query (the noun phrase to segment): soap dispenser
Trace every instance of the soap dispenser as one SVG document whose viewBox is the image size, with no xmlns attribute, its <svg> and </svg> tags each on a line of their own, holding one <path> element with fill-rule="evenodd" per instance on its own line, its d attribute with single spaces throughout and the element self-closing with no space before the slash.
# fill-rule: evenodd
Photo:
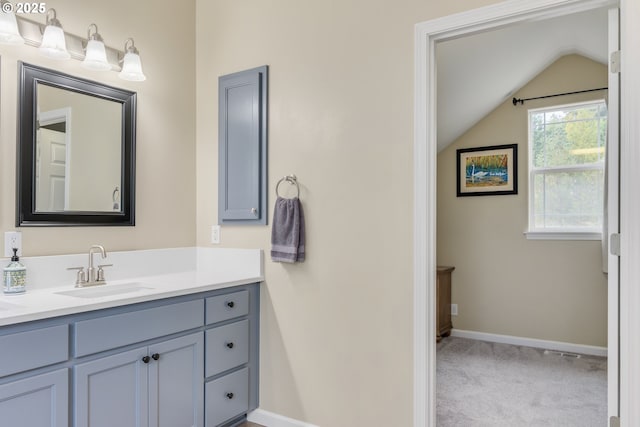
<svg viewBox="0 0 640 427">
<path fill-rule="evenodd" d="M 19 260 L 17 253 L 17 248 L 13 248 L 14 254 L 11 259 L 11 263 L 6 266 L 3 271 L 3 290 L 5 294 L 11 294 L 22 293 L 26 291 L 26 268 Z"/>
</svg>

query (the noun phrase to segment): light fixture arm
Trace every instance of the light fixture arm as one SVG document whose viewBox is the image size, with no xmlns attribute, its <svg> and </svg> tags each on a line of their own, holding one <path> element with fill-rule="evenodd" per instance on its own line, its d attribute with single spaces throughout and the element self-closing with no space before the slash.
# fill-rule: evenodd
<svg viewBox="0 0 640 427">
<path fill-rule="evenodd" d="M 135 47 L 133 38 L 129 38 L 125 40 L 124 50 L 125 54 L 128 53 L 133 53 L 137 55 L 139 55 L 139 50 Z M 129 44 L 130 41 L 130 46 Z"/>
<path fill-rule="evenodd" d="M 49 25 L 62 28 L 60 21 L 57 18 L 57 14 L 55 9 L 53 8 L 49 8 L 46 13 L 46 26 L 50 26 Z"/>
<path fill-rule="evenodd" d="M 101 36 L 98 32 L 98 28 L 96 24 L 92 23 L 93 24 L 90 24 L 87 30 L 87 41 L 92 40 L 103 42 L 103 38 Z M 93 27 L 93 34 L 91 31 Z"/>
</svg>

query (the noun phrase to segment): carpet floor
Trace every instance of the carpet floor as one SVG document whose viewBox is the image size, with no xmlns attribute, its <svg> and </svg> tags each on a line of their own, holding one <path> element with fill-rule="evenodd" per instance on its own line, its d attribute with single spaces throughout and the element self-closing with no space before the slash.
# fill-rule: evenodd
<svg viewBox="0 0 640 427">
<path fill-rule="evenodd" d="M 455 337 L 447 337 L 437 344 L 437 382 L 436 387 L 437 427 L 507 426 L 511 427 L 530 426 L 559 427 L 571 426 L 590 427 L 607 426 L 607 358 L 582 355 L 578 358 L 534 348 L 486 342 Z"/>
</svg>

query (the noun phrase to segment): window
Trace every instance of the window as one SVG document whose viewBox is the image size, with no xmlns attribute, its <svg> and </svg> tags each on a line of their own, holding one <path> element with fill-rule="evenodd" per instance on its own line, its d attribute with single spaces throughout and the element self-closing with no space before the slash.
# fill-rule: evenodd
<svg viewBox="0 0 640 427">
<path fill-rule="evenodd" d="M 529 110 L 529 227 L 528 238 L 573 238 L 600 239 L 603 219 L 605 154 L 607 123 L 607 109 L 604 101 L 557 106 L 548 108 Z"/>
</svg>

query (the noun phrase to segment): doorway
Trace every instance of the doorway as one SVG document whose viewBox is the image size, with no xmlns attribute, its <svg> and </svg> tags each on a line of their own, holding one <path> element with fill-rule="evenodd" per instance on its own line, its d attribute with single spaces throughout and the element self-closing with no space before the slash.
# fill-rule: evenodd
<svg viewBox="0 0 640 427">
<path fill-rule="evenodd" d="M 520 22 L 539 20 L 599 8 L 611 6 L 613 2 L 603 1 L 566 2 L 558 0 L 542 8 L 532 2 L 509 2 L 476 10 L 418 25 L 416 29 L 416 64 L 415 145 L 414 149 L 415 183 L 415 204 L 414 227 L 415 234 L 414 261 L 414 306 L 415 310 L 414 327 L 415 356 L 414 361 L 415 378 L 414 393 L 414 426 L 435 425 L 435 314 L 430 308 L 435 306 L 435 241 L 436 225 L 435 221 L 436 191 L 435 181 L 436 159 L 436 132 L 435 77 L 436 73 L 435 54 L 435 45 L 437 41 L 479 32 Z M 610 414 L 617 414 L 617 405 L 610 405 Z"/>
</svg>

